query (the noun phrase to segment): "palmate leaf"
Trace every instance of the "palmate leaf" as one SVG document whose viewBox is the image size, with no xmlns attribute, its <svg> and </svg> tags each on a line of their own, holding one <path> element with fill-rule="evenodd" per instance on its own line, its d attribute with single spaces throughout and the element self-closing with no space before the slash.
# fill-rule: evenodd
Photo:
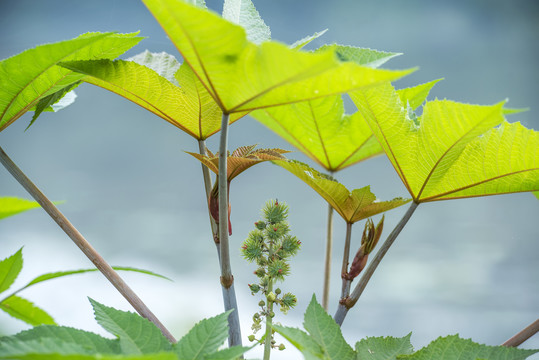
<svg viewBox="0 0 539 360">
<path fill-rule="evenodd" d="M 121 352 L 124 354 L 148 354 L 171 350 L 171 344 L 156 326 L 148 320 L 134 313 L 121 311 L 110 307 L 105 306 L 91 299 L 89 299 L 94 309 L 97 322 L 106 330 L 119 338 Z"/>
<path fill-rule="evenodd" d="M 263 109 L 255 111 L 250 115 L 276 133 L 328 171 L 338 171 L 358 162 L 383 153 L 382 149 L 369 127 L 358 112 L 352 115 L 345 115 L 343 102 L 341 96 L 337 95 L 288 105 Z"/>
<path fill-rule="evenodd" d="M 327 171 L 335 172 L 343 169 L 358 162 L 383 153 L 383 150 L 374 136 L 368 125 L 363 119 L 360 113 L 345 116 L 343 101 L 339 95 L 287 105 L 263 109 L 254 112 L 250 115 L 275 132 L 323 167 Z M 384 52 L 375 50 L 334 44 L 324 46 L 316 51 L 323 51 L 332 50 L 341 61 L 350 61 L 358 64 L 375 68 L 392 58 L 401 54 Z M 425 96 L 429 93 L 427 89 Z"/>
<path fill-rule="evenodd" d="M 538 350 L 530 350 L 513 348 L 501 346 L 488 346 L 475 343 L 469 339 L 463 339 L 455 335 L 445 337 L 436 339 L 424 348 L 410 355 L 401 355 L 396 358 L 400 360 L 475 360 L 479 359 L 498 360 L 522 360 L 538 352 Z"/>
<path fill-rule="evenodd" d="M 216 352 L 226 339 L 228 335 L 228 324 L 227 320 L 231 311 L 229 311 L 208 319 L 205 319 L 196 324 L 178 343 L 174 345 L 174 350 L 180 359 L 191 360 L 204 360 L 206 355 Z"/>
<path fill-rule="evenodd" d="M 357 342 L 355 346 L 358 358 L 362 360 L 396 360 L 398 356 L 413 353 L 413 347 L 410 341 L 411 333 L 406 336 L 401 338 L 387 337 L 368 337 Z"/>
<path fill-rule="evenodd" d="M 63 343 L 74 344 L 82 346 L 89 352 L 104 354 L 120 354 L 119 340 L 115 339 L 108 339 L 94 333 L 68 327 L 44 325 L 35 327 L 12 336 L 0 338 L 0 344 L 31 341 L 33 340 L 54 339 L 61 340 Z"/>
<path fill-rule="evenodd" d="M 223 111 L 228 113 L 248 111 L 258 108 L 280 105 L 341 93 L 345 91 L 399 78 L 411 72 L 410 70 L 402 71 L 379 70 L 361 66 L 351 62 L 340 62 L 332 49 L 319 53 L 306 53 L 290 49 L 285 45 L 270 40 L 258 46 L 247 40 L 245 30 L 241 27 L 225 20 L 213 13 L 176 0 L 143 0 L 146 5 L 167 33 L 182 55 Z"/>
<path fill-rule="evenodd" d="M 155 54 L 145 52 L 134 57 L 132 62 L 120 60 L 114 61 L 106 60 L 62 62 L 61 66 L 85 75 L 82 81 L 98 86 L 115 93 L 129 100 L 151 112 L 184 131 L 195 139 L 203 140 L 214 134 L 220 130 L 222 113 L 220 109 L 202 84 L 194 74 L 188 64 L 184 63 L 180 66 L 176 59 L 171 55 L 165 53 Z M 239 113 L 231 116 L 230 123 L 234 122 L 245 114 Z"/>
<path fill-rule="evenodd" d="M 0 220 L 10 216 L 32 209 L 41 207 L 37 202 L 13 197 L 0 197 Z"/>
<path fill-rule="evenodd" d="M 343 185 L 326 175 L 320 173 L 303 163 L 296 161 L 273 161 L 273 163 L 287 170 L 303 181 L 325 199 L 341 216 L 347 223 L 354 223 L 358 221 L 386 211 L 400 206 L 410 201 L 410 199 L 395 198 L 389 201 L 377 201 L 376 197 L 370 190 L 369 186 L 363 188 L 350 191 Z"/>
<path fill-rule="evenodd" d="M 222 17 L 227 20 L 243 27 L 246 32 L 247 40 L 256 44 L 259 44 L 265 41 L 269 41 L 271 38 L 271 32 L 269 27 L 263 21 L 251 0 L 224 0 Z"/>
<path fill-rule="evenodd" d="M 11 316 L 23 321 L 32 326 L 43 325 L 54 325 L 56 324 L 53 318 L 46 312 L 29 301 L 16 295 L 12 295 L 0 302 L 0 309 L 4 311 Z"/>
<path fill-rule="evenodd" d="M 503 114 L 503 103 L 490 106 L 471 105 L 442 100 L 429 101 L 424 107 L 422 116 L 415 120 L 410 118 L 409 111 L 403 104 L 402 94 L 398 94 L 389 83 L 366 90 L 354 92 L 350 95 L 360 111 L 368 122 L 401 179 L 416 202 L 421 202 L 529 191 L 537 191 L 539 187 L 539 133 L 525 128 L 519 123 L 510 124 L 505 122 Z"/>
<path fill-rule="evenodd" d="M 264 161 L 282 160 L 286 158 L 282 154 L 290 152 L 282 149 L 255 149 L 256 145 L 249 146 L 243 146 L 233 151 L 227 158 L 227 180 L 230 181 L 244 171 L 253 166 Z M 207 155 L 206 156 L 196 153 L 186 152 L 200 161 L 212 171 L 216 174 L 218 174 L 219 162 L 219 154 L 217 153 L 213 154 L 211 151 L 207 150 Z"/>
<path fill-rule="evenodd" d="M 22 249 L 21 247 L 16 253 L 9 257 L 0 261 L 0 293 L 6 291 L 13 283 L 19 274 L 22 269 L 23 264 Z"/>
<path fill-rule="evenodd" d="M 55 65 L 62 61 L 107 58 L 115 58 L 139 42 L 141 38 L 136 36 L 136 33 L 128 34 L 100 33 L 86 33 L 74 39 L 45 45 L 41 45 L 4 60 L 0 61 L 0 132 L 10 124 L 36 105 L 43 98 L 59 92 L 80 80 L 82 75 Z"/>
<path fill-rule="evenodd" d="M 340 360 L 352 360 L 356 358 L 355 352 L 345 340 L 341 332 L 340 328 L 329 314 L 323 309 L 321 305 L 317 303 L 315 296 L 313 295 L 312 299 L 306 310 L 304 318 L 304 326 L 311 336 L 320 346 L 324 351 L 325 359 Z"/>
</svg>

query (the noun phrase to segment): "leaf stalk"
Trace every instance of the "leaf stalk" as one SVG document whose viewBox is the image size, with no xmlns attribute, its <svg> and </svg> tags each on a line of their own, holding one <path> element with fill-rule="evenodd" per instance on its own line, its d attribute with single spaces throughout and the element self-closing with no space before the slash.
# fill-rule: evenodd
<svg viewBox="0 0 539 360">
<path fill-rule="evenodd" d="M 333 319 L 341 326 L 349 309 L 355 305 L 365 288 L 377 267 L 404 227 L 420 203 L 412 202 L 407 211 L 393 230 L 388 236 L 373 259 L 365 270 L 361 278 L 351 294 L 346 299 L 346 301 L 342 301 L 339 305 L 336 313 Z"/>
<path fill-rule="evenodd" d="M 233 284 L 234 281 L 231 269 L 229 249 L 228 210 L 228 194 L 227 167 L 229 114 L 223 111 L 220 135 L 219 158 L 218 188 L 219 192 L 219 218 L 218 231 L 220 247 L 221 273 L 221 280 L 225 311 L 234 310 L 229 316 L 229 336 L 228 341 L 230 347 L 242 344 L 238 309 L 237 305 L 236 296 Z"/>
<path fill-rule="evenodd" d="M 58 225 L 72 240 L 96 267 L 124 297 L 142 317 L 146 318 L 157 326 L 168 340 L 175 344 L 176 340 L 173 336 L 150 310 L 138 296 L 125 282 L 118 274 L 91 245 L 63 214 L 59 210 L 39 189 L 8 156 L 0 146 L 0 162 L 23 187 L 41 206 Z"/>
<path fill-rule="evenodd" d="M 333 243 L 333 239 L 332 235 L 333 231 L 333 207 L 328 203 L 328 210 L 327 233 L 326 246 L 324 275 L 323 286 L 322 305 L 324 310 L 328 311 L 330 286 L 331 268 L 332 251 Z"/>
</svg>

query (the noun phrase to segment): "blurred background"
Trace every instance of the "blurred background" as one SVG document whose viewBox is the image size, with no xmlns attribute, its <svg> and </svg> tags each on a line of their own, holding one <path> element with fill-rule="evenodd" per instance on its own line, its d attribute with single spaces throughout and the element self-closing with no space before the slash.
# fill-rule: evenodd
<svg viewBox="0 0 539 360">
<path fill-rule="evenodd" d="M 199 163 L 183 151 L 198 151 L 197 143 L 189 136 L 150 113 L 120 97 L 85 83 L 77 89 L 78 99 L 73 105 L 55 114 L 46 113 L 25 133 L 31 114 L 24 116 L 0 134 L 0 145 L 52 200 L 65 200 L 60 209 L 111 264 L 147 268 L 172 278 L 174 283 L 131 273 L 123 276 L 178 339 L 197 321 L 222 312 L 217 258 L 209 226 Z M 403 336 L 412 331 L 412 343 L 418 349 L 439 336 L 459 333 L 461 337 L 492 345 L 500 344 L 537 318 L 539 313 L 539 201 L 529 193 L 422 204 L 389 252 L 362 297 L 342 324 L 345 337 L 352 344 L 364 336 Z M 254 3 L 272 31 L 273 39 L 289 43 L 326 28 L 330 30 L 309 47 L 337 43 L 405 53 L 384 66 L 396 69 L 419 66 L 421 70 L 395 83 L 396 87 L 406 87 L 444 77 L 432 90 L 431 96 L 470 103 L 493 104 L 509 97 L 508 107 L 530 107 L 530 111 L 508 118 L 538 130 L 539 74 L 536 61 L 539 54 L 539 2 L 484 0 L 433 1 L 419 0 L 306 1 L 259 0 Z M 292 262 L 292 274 L 282 288 L 298 295 L 298 308 L 277 319 L 285 325 L 301 327 L 303 313 L 313 293 L 321 299 L 327 204 L 312 190 L 284 170 L 270 164 L 260 164 L 238 177 L 231 185 L 232 223 L 231 254 L 244 337 L 250 335 L 250 321 L 259 299 L 251 296 L 246 284 L 255 281 L 254 268 L 239 257 L 239 248 L 267 199 L 276 198 L 289 204 L 292 233 L 302 240 L 302 250 Z M 147 38 L 122 58 L 147 50 L 180 55 L 141 2 L 132 0 L 50 1 L 21 0 L 0 2 L 0 60 L 39 44 L 69 39 L 87 31 L 138 31 Z M 44 272 L 91 267 L 90 263 L 42 210 L 34 210 L 0 222 L 0 258 L 7 257 L 24 245 L 25 266 L 16 284 L 20 285 Z M 46 282 L 20 294 L 50 312 L 58 323 L 103 333 L 95 321 L 87 297 L 129 311 L 129 306 L 98 273 Z M 339 172 L 336 177 L 350 189 L 369 185 L 381 200 L 408 195 L 386 157 L 378 157 Z M 251 144 L 293 150 L 291 146 L 248 116 L 230 127 L 230 148 Z M 340 290 L 340 261 L 346 224 L 336 215 L 334 227 L 335 246 L 330 314 L 334 314 Z M 29 197 L 18 183 L 0 167 L 0 196 Z M 0 334 L 12 334 L 28 326 L 0 313 Z M 386 236 L 405 212 L 407 206 L 386 213 Z M 358 246 L 364 223 L 357 223 L 352 234 L 354 252 Z M 299 353 L 291 350 L 274 354 L 275 359 L 300 359 Z M 539 348 L 538 335 L 524 344 L 524 348 Z M 211 0 L 207 6 L 221 12 L 221 0 Z M 311 163 L 306 157 L 296 152 L 288 157 Z M 214 135 L 207 144 L 215 152 L 218 140 Z"/>
</svg>

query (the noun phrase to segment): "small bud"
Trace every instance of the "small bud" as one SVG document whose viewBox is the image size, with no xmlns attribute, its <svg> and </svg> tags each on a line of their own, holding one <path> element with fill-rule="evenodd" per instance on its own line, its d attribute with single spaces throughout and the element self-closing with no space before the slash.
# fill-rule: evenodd
<svg viewBox="0 0 539 360">
<path fill-rule="evenodd" d="M 281 343 L 278 348 L 279 351 L 281 351 L 285 350 L 285 345 Z"/>
<path fill-rule="evenodd" d="M 264 301 L 262 300 L 257 304 L 261 307 L 262 307 L 266 305 Z"/>
<path fill-rule="evenodd" d="M 265 229 L 266 225 L 265 222 L 261 221 L 257 221 L 256 223 L 255 221 L 255 225 L 258 230 L 262 230 Z"/>
<path fill-rule="evenodd" d="M 256 337 L 253 335 L 249 335 L 248 338 L 249 341 L 252 342 L 256 340 Z"/>
<path fill-rule="evenodd" d="M 248 284 L 249 287 L 252 293 L 258 293 L 259 289 L 260 291 L 260 286 L 256 284 Z"/>
<path fill-rule="evenodd" d="M 257 269 L 257 270 L 253 273 L 259 277 L 263 277 L 266 273 L 264 268 L 261 267 Z"/>
<path fill-rule="evenodd" d="M 275 290 L 275 294 L 279 295 L 280 293 L 281 295 L 281 290 L 282 289 L 278 288 Z"/>
<path fill-rule="evenodd" d="M 276 294 L 274 292 L 270 292 L 267 296 L 267 300 L 271 302 L 274 302 L 276 298 Z"/>
<path fill-rule="evenodd" d="M 359 275 L 364 268 L 365 268 L 368 258 L 368 254 L 365 252 L 366 244 L 363 244 L 358 251 L 355 256 L 350 267 L 348 274 L 344 274 L 346 279 L 348 280 L 352 280 Z"/>
<path fill-rule="evenodd" d="M 275 314 L 272 310 L 269 314 L 270 318 L 272 318 L 276 315 Z"/>
</svg>

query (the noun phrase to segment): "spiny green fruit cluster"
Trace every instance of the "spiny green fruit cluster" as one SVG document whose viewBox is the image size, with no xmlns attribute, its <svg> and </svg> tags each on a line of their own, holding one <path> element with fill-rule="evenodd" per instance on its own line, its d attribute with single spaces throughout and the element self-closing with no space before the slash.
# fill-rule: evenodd
<svg viewBox="0 0 539 360">
<path fill-rule="evenodd" d="M 282 312 L 285 313 L 296 305 L 297 300 L 295 295 L 291 293 L 282 293 L 280 288 L 273 289 L 273 285 L 277 280 L 284 281 L 285 277 L 290 274 L 289 258 L 297 253 L 300 247 L 301 243 L 296 237 L 289 234 L 290 230 L 287 220 L 288 214 L 288 206 L 275 200 L 269 200 L 263 210 L 263 219 L 255 222 L 256 229 L 250 232 L 241 249 L 243 257 L 250 262 L 255 262 L 259 267 L 253 272 L 259 279 L 258 284 L 248 284 L 252 294 L 261 293 L 265 298 L 258 303 L 262 310 L 254 314 L 252 329 L 254 333 L 261 329 L 262 319 L 272 319 L 275 315 L 272 305 L 277 304 Z M 248 339 L 255 340 L 255 336 L 251 335 Z M 274 346 L 280 349 L 284 346 Z"/>
</svg>

